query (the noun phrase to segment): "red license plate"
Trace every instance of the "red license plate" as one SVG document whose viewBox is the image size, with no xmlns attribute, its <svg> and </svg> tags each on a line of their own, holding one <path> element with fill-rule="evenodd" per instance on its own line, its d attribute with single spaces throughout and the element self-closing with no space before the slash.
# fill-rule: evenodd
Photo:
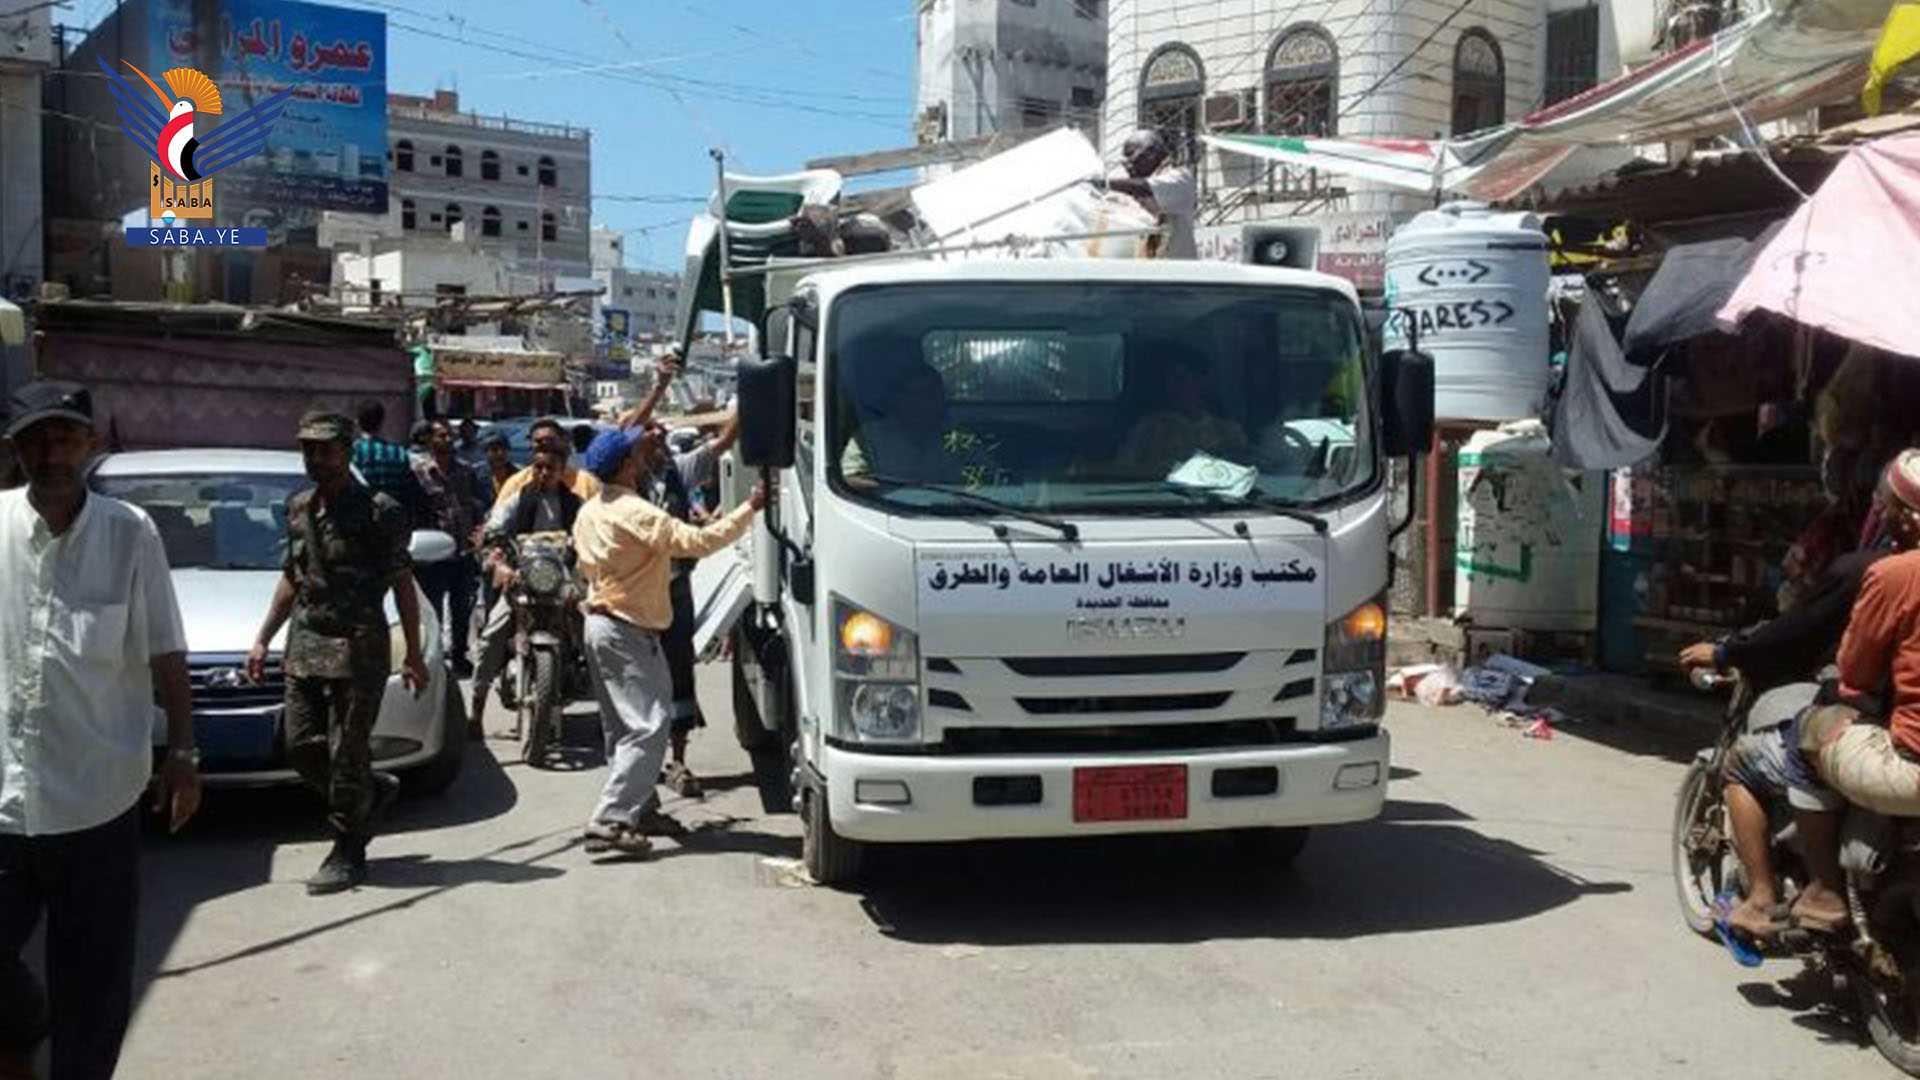
<svg viewBox="0 0 1920 1080">
<path fill-rule="evenodd" d="M 1074 769 L 1074 821 L 1082 822 L 1183 819 L 1187 817 L 1188 798 L 1187 769 L 1185 765 L 1155 765 Z"/>
</svg>

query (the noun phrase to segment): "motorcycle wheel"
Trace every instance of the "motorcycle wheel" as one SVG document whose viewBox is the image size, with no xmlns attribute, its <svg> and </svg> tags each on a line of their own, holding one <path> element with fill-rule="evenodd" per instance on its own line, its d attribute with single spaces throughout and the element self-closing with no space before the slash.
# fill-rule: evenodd
<svg viewBox="0 0 1920 1080">
<path fill-rule="evenodd" d="M 1913 980 L 1920 972 L 1908 972 L 1907 992 L 1885 986 L 1862 971 L 1853 971 L 1849 979 L 1873 1044 L 1888 1062 L 1910 1076 L 1920 1077 L 1920 1001 L 1916 1001 Z"/>
<path fill-rule="evenodd" d="M 549 649 L 534 649 L 529 658 L 532 668 L 527 706 L 528 722 L 523 733 L 523 759 L 530 765 L 537 767 L 543 765 L 550 749 L 552 730 L 556 723 L 559 704 L 557 681 L 556 658 Z"/>
<path fill-rule="evenodd" d="M 1696 760 L 1686 775 L 1678 791 L 1671 832 L 1673 871 L 1681 914 L 1690 931 L 1710 938 L 1714 936 L 1713 905 L 1718 895 L 1732 881 L 1728 866 L 1732 856 L 1729 842 L 1718 820 L 1723 811 L 1721 796 L 1713 781 L 1718 771 L 1715 764 Z M 1701 835 L 1709 831 L 1719 834 L 1718 841 L 1703 852 Z"/>
</svg>

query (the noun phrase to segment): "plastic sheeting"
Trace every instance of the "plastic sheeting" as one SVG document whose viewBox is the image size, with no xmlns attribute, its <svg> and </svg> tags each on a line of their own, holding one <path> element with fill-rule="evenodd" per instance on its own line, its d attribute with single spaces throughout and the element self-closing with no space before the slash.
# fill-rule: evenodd
<svg viewBox="0 0 1920 1080">
<path fill-rule="evenodd" d="M 1920 133 L 1889 137 L 1853 148 L 1808 201 L 1803 203 L 1759 254 L 1717 317 L 1720 324 L 1731 329 L 1755 309 L 1765 309 L 1884 351 L 1920 357 L 1920 270 L 1914 263 L 1920 248 Z"/>
<path fill-rule="evenodd" d="M 1639 297 L 1626 328 L 1622 346 L 1629 357 L 1717 330 L 1716 315 L 1749 271 L 1759 253 L 1781 230 L 1778 222 L 1753 240 L 1734 237 L 1677 246 L 1666 251 L 1660 266 Z"/>
</svg>

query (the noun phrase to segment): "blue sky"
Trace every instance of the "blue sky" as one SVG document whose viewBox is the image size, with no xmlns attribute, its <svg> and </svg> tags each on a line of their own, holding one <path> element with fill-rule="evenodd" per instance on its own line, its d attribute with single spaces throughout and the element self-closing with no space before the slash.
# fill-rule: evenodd
<svg viewBox="0 0 1920 1080">
<path fill-rule="evenodd" d="M 390 91 L 413 93 L 457 88 L 464 110 L 589 127 L 593 132 L 594 223 L 627 229 L 656 228 L 628 235 L 628 260 L 637 265 L 678 270 L 685 224 L 661 225 L 692 213 L 695 203 L 622 201 L 601 196 L 704 196 L 714 185 L 708 146 L 722 145 L 735 171 L 785 173 L 812 157 L 897 147 L 911 143 L 915 25 L 911 0 L 361 0 L 330 0 L 340 6 L 382 11 L 388 17 Z M 112 8 L 111 0 L 72 0 L 55 20 L 90 25 Z"/>
</svg>

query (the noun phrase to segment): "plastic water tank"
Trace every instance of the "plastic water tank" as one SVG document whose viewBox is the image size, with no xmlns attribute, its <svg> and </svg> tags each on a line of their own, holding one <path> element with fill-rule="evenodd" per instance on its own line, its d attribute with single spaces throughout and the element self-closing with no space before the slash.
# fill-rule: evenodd
<svg viewBox="0 0 1920 1080">
<path fill-rule="evenodd" d="M 1435 360 L 1437 418 L 1442 420 L 1505 421 L 1537 416 L 1549 386 L 1548 247 L 1537 214 L 1492 212 L 1483 204 L 1458 201 L 1418 215 L 1391 236 L 1386 253 L 1385 297 L 1390 313 L 1382 334 L 1386 349 L 1406 348 L 1411 338 Z"/>
<path fill-rule="evenodd" d="M 1459 455 L 1459 494 L 1455 551 L 1455 599 L 1457 612 L 1479 627 L 1584 632 L 1595 630 L 1598 604 L 1600 546 L 1606 504 L 1604 472 L 1569 474 L 1550 460 L 1550 441 L 1541 422 L 1528 420 L 1472 435 Z"/>
</svg>

